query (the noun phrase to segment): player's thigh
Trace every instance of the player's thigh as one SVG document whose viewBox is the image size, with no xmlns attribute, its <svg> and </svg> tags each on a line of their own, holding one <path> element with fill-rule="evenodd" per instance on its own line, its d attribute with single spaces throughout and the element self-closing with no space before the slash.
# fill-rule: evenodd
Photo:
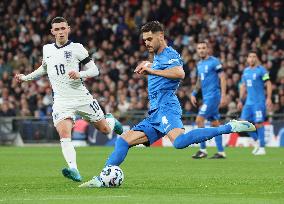
<svg viewBox="0 0 284 204">
<path fill-rule="evenodd" d="M 252 106 L 250 105 L 245 105 L 242 110 L 241 115 L 241 117 L 240 118 L 244 120 L 248 120 L 249 121 L 254 122 L 253 111 Z"/>
<path fill-rule="evenodd" d="M 214 120 L 220 117 L 219 112 L 219 104 L 218 100 L 208 99 L 209 100 L 204 100 L 203 104 L 199 110 L 198 115 L 199 116 L 204 117 L 202 118 L 210 120 L 214 119 Z"/>
<path fill-rule="evenodd" d="M 52 109 L 53 109 L 52 115 L 53 119 L 54 126 L 57 128 L 58 124 L 62 121 L 67 120 L 65 119 L 70 119 L 71 123 L 74 120 L 75 116 L 75 110 L 73 106 L 67 106 L 65 105 L 69 103 L 68 102 L 64 103 L 65 102 L 54 102 Z M 59 132 L 64 132 L 62 131 L 61 131 Z"/>
<path fill-rule="evenodd" d="M 173 143 L 174 141 L 179 135 L 184 134 L 184 132 L 185 130 L 181 128 L 175 128 L 173 129 L 167 133 L 167 135 L 171 142 Z"/>
<path fill-rule="evenodd" d="M 101 122 L 101 126 L 102 125 L 106 125 L 106 121 L 104 121 L 105 117 L 103 112 L 101 108 L 96 99 L 89 99 L 87 98 L 89 102 L 90 103 L 82 104 L 83 105 L 78 104 L 76 107 L 76 109 L 75 113 L 83 118 L 83 119 L 92 123 L 95 123 L 100 124 L 96 122 L 102 121 Z M 98 127 L 100 126 L 98 125 L 97 125 Z"/>
<path fill-rule="evenodd" d="M 203 117 L 206 118 L 207 113 L 208 109 L 208 105 L 205 103 L 203 103 L 199 109 L 198 115 Z"/>
<path fill-rule="evenodd" d="M 266 114 L 266 110 L 265 105 L 261 104 L 256 104 L 253 108 L 253 114 L 254 122 L 257 123 L 261 123 L 265 121 Z"/>
<path fill-rule="evenodd" d="M 71 137 L 71 133 L 73 126 L 73 120 L 69 118 L 65 118 L 67 119 L 61 120 L 61 121 L 57 123 L 56 128 L 57 131 L 61 139 L 62 138 L 69 138 Z"/>
<path fill-rule="evenodd" d="M 148 140 L 148 139 L 145 133 L 141 131 L 131 130 L 130 130 L 126 132 L 121 135 L 121 136 L 129 145 L 130 146 L 141 144 L 143 144 L 149 141 Z"/>
</svg>

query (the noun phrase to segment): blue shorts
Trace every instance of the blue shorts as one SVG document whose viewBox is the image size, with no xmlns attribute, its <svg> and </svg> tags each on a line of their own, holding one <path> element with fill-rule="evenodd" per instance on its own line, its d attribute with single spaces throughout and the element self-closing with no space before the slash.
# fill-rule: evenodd
<svg viewBox="0 0 284 204">
<path fill-rule="evenodd" d="M 159 108 L 148 112 L 149 114 L 150 115 L 131 129 L 135 131 L 140 131 L 144 132 L 148 139 L 150 143 L 151 144 L 163 137 L 170 131 L 175 128 L 183 128 L 183 126 L 181 118 L 181 110 L 178 110 L 174 108 L 168 107 L 159 107 Z"/>
<path fill-rule="evenodd" d="M 199 110 L 198 115 L 199 116 L 201 116 L 209 121 L 213 121 L 218 120 L 220 119 L 219 108 L 220 101 L 220 97 L 216 96 L 218 97 L 207 99 L 206 98 L 203 102 L 203 104 Z"/>
<path fill-rule="evenodd" d="M 241 119 L 247 120 L 251 122 L 258 123 L 265 121 L 266 113 L 266 108 L 265 104 L 255 104 L 253 105 L 244 105 L 241 115 Z"/>
</svg>

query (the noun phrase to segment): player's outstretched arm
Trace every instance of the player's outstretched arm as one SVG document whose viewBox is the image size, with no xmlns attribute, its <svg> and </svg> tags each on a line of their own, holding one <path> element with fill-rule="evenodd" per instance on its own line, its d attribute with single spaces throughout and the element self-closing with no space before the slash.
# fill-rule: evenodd
<svg viewBox="0 0 284 204">
<path fill-rule="evenodd" d="M 271 97 L 272 99 L 272 84 L 270 80 L 267 80 L 266 83 L 266 95 L 267 93 L 266 100 L 266 104 L 268 108 L 268 109 L 272 109 L 272 104 L 273 106 L 272 102 Z"/>
<path fill-rule="evenodd" d="M 42 64 L 40 67 L 31 73 L 27 75 L 21 74 L 16 74 L 15 76 L 15 80 L 16 78 L 17 82 L 29 81 L 34 80 L 46 74 L 47 73 L 46 70 Z"/>
<path fill-rule="evenodd" d="M 221 96 L 220 107 L 224 107 L 225 106 L 227 101 L 226 100 L 226 77 L 224 72 L 223 71 L 218 74 L 218 75 L 220 79 L 221 91 Z"/>
<path fill-rule="evenodd" d="M 191 99 L 190 97 L 191 102 L 194 107 L 197 107 L 197 103 L 196 96 L 198 93 L 201 87 L 200 77 L 197 77 L 197 79 L 193 92 L 191 94 Z"/>
<path fill-rule="evenodd" d="M 240 92 L 239 96 L 240 96 L 239 100 L 238 105 L 237 105 L 239 110 L 241 110 L 243 106 L 243 102 L 245 101 L 245 96 L 246 90 L 245 83 L 242 83 L 240 87 Z"/>
</svg>

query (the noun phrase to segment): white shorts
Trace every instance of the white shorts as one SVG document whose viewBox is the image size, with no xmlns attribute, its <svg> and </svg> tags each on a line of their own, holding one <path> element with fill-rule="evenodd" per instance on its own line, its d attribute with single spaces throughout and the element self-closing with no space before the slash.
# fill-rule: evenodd
<svg viewBox="0 0 284 204">
<path fill-rule="evenodd" d="M 67 100 L 69 101 L 56 101 L 55 99 L 53 106 L 53 111 L 52 113 L 54 126 L 56 127 L 58 123 L 67 118 L 71 118 L 71 119 L 75 120 L 75 116 L 80 116 L 85 120 L 91 122 L 96 122 L 104 118 L 104 114 L 101 108 L 96 99 L 95 99 L 91 97 L 86 97 L 85 99 L 81 99 L 77 101 Z"/>
</svg>

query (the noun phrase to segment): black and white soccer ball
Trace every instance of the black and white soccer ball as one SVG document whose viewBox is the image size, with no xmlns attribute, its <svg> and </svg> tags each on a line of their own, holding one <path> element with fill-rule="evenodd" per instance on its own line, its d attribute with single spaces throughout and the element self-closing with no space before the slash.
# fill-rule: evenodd
<svg viewBox="0 0 284 204">
<path fill-rule="evenodd" d="M 120 167 L 116 166 L 108 165 L 110 166 L 106 166 L 102 171 L 101 170 L 100 177 L 103 187 L 119 187 L 122 183 L 124 179 L 124 174 Z"/>
</svg>

